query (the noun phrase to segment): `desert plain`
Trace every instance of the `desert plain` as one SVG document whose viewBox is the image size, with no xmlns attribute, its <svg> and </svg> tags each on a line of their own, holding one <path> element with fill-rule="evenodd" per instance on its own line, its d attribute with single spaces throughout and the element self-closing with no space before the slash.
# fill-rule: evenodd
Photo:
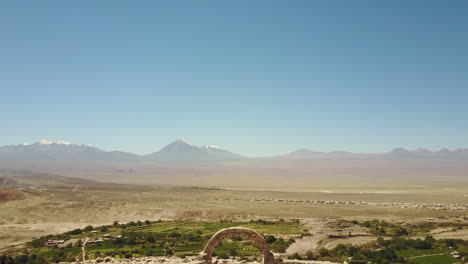
<svg viewBox="0 0 468 264">
<path fill-rule="evenodd" d="M 369 220 L 378 219 L 400 224 L 437 223 L 443 226 L 430 231 L 434 238 L 453 238 L 468 239 L 468 229 L 453 230 L 452 225 L 468 226 L 468 185 L 463 182 L 451 182 L 441 185 L 439 181 L 434 185 L 429 181 L 425 184 L 410 184 L 395 186 L 385 183 L 370 182 L 363 187 L 345 186 L 337 184 L 335 186 L 269 187 L 265 188 L 259 187 L 169 185 L 133 184 L 120 184 L 100 182 L 50 174 L 39 174 L 10 177 L 10 188 L 0 188 L 0 250 L 4 251 L 19 247 L 26 241 L 49 234 L 54 234 L 89 225 L 97 226 L 111 224 L 115 221 L 124 222 L 134 221 L 177 220 L 217 221 L 223 220 L 246 221 L 254 219 L 299 219 L 313 236 L 300 239 L 287 250 L 292 253 L 323 247 L 332 248 L 340 243 L 361 244 L 378 238 L 362 228 L 356 227 L 337 226 L 340 220 Z M 353 233 L 353 236 L 345 237 L 339 235 Z M 337 234 L 336 238 L 331 238 L 329 234 Z"/>
</svg>

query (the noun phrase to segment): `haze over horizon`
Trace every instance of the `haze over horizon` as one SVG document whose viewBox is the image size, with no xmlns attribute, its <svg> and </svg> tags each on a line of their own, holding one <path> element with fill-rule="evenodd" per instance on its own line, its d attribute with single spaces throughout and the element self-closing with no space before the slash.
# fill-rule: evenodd
<svg viewBox="0 0 468 264">
<path fill-rule="evenodd" d="M 143 2 L 139 5 L 120 1 L 86 1 L 78 3 L 50 1 L 30 3 L 28 7 L 16 1 L 5 1 L 0 4 L 0 25 L 2 45 L 0 49 L 0 82 L 2 109 L 0 113 L 0 145 L 31 143 L 41 139 L 62 140 L 96 146 L 105 150 L 123 150 L 134 153 L 147 154 L 160 149 L 177 138 L 186 136 L 196 145 L 213 144 L 246 156 L 274 156 L 305 148 L 318 151 L 387 152 L 398 147 L 409 149 L 426 148 L 431 150 L 467 148 L 468 136 L 468 88 L 468 22 L 466 1 L 395 1 L 383 2 L 367 1 L 339 2 L 300 1 L 290 2 L 274 1 L 234 2 L 198 1 L 176 5 L 165 2 Z"/>
<path fill-rule="evenodd" d="M 146 153 L 137 153 L 133 152 L 123 149 L 104 149 L 99 146 L 78 142 L 72 142 L 64 140 L 55 140 L 43 139 L 28 143 L 0 145 L 0 147 L 15 146 L 47 145 L 84 146 L 96 148 L 105 151 L 120 151 L 134 154 L 139 155 L 147 155 L 152 153 L 157 152 L 171 144 L 177 142 L 181 142 L 193 146 L 201 148 L 208 148 L 226 150 L 230 151 L 230 150 L 218 145 L 214 144 L 195 144 L 189 139 L 182 137 L 169 142 L 161 148 L 154 149 L 150 152 Z M 395 147 L 388 150 L 377 152 L 349 152 L 350 153 L 361 154 L 370 153 L 388 153 L 394 151 L 428 151 L 432 152 L 445 151 L 451 151 L 464 150 L 468 149 L 462 147 L 451 149 L 446 148 L 436 149 L 430 149 L 422 147 L 417 148 L 413 149 L 409 149 L 401 147 Z M 348 152 L 341 149 L 337 149 L 330 151 L 322 151 L 317 149 L 305 148 L 299 148 L 297 149 L 292 149 L 287 152 L 276 155 L 270 155 L 271 157 L 285 155 L 300 151 L 311 151 L 319 153 L 327 153 L 344 152 Z M 242 153 L 235 153 L 245 157 L 269 157 L 267 156 L 249 156 Z"/>
</svg>

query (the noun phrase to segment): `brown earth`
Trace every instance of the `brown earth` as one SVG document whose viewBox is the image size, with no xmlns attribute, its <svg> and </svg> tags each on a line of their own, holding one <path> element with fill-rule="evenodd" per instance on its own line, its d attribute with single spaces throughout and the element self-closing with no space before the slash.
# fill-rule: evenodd
<svg viewBox="0 0 468 264">
<path fill-rule="evenodd" d="M 16 200 L 20 200 L 25 198 L 25 194 L 21 191 L 10 189 L 0 189 L 0 203 L 3 202 Z"/>
<path fill-rule="evenodd" d="M 32 238 L 52 233 L 57 233 L 88 225 L 96 225 L 109 224 L 115 221 L 123 222 L 140 220 L 175 219 L 210 220 L 228 219 L 233 220 L 247 220 L 259 218 L 282 219 L 300 218 L 305 223 L 315 239 L 336 229 L 326 224 L 341 219 L 384 219 L 389 221 L 406 222 L 425 221 L 429 218 L 434 218 L 438 221 L 465 221 L 466 211 L 460 210 L 441 210 L 402 208 L 364 205 L 336 204 L 321 204 L 298 202 L 281 202 L 281 200 L 323 200 L 346 201 L 363 201 L 381 203 L 389 202 L 438 203 L 466 203 L 467 198 L 460 189 L 457 195 L 445 190 L 427 189 L 418 188 L 414 191 L 408 189 L 395 193 L 385 190 L 368 188 L 364 189 L 342 188 L 301 191 L 242 190 L 232 190 L 215 188 L 163 187 L 105 184 L 75 184 L 59 186 L 39 186 L 27 188 L 23 190 L 8 190 L 6 197 L 19 197 L 23 199 L 13 199 L 0 203 L 0 248 L 16 245 Z M 349 242 L 367 241 L 367 236 L 361 239 L 354 237 Z M 326 245 L 325 241 L 321 241 L 320 246 Z M 319 243 L 318 240 L 306 243 Z M 356 229 L 352 233 L 359 233 Z M 333 240 L 328 242 L 332 246 Z"/>
</svg>

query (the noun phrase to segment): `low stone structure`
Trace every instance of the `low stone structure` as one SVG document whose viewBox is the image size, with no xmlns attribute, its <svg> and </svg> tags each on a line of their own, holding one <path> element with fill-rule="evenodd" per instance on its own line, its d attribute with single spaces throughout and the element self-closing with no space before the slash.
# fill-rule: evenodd
<svg viewBox="0 0 468 264">
<path fill-rule="evenodd" d="M 283 262 L 280 258 L 276 258 L 269 248 L 267 243 L 265 239 L 258 233 L 254 230 L 242 227 L 232 227 L 218 231 L 208 242 L 204 249 L 200 254 L 200 260 L 205 264 L 212 264 L 212 254 L 216 246 L 220 244 L 223 240 L 228 238 L 239 237 L 250 240 L 261 249 L 263 256 L 263 264 L 278 264 Z"/>
</svg>

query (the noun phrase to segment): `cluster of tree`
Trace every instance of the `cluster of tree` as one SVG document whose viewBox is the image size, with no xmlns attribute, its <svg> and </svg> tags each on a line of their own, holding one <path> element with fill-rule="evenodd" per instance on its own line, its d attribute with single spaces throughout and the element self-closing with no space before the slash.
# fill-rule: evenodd
<svg viewBox="0 0 468 264">
<path fill-rule="evenodd" d="M 266 241 L 269 245 L 271 250 L 275 252 L 281 253 L 285 253 L 287 248 L 293 243 L 295 242 L 294 238 L 290 238 L 286 240 L 282 238 L 276 238 L 275 236 L 271 235 L 266 235 L 265 238 Z"/>
<path fill-rule="evenodd" d="M 287 222 L 282 218 L 277 221 L 273 221 L 267 220 L 262 219 L 250 220 L 250 223 L 253 223 L 265 225 L 282 224 Z M 300 220 L 298 219 L 293 219 L 288 223 L 298 225 L 300 224 Z"/>
<path fill-rule="evenodd" d="M 295 253 L 289 257 L 292 259 L 295 259 L 333 261 L 342 261 L 347 259 L 348 263 L 353 264 L 364 264 L 368 263 L 385 264 L 389 264 L 395 262 L 399 262 L 403 263 L 403 259 L 397 256 L 395 250 L 390 248 L 386 248 L 378 250 L 375 250 L 364 248 L 348 245 L 338 244 L 334 249 L 330 250 L 322 247 L 316 255 L 309 249 L 303 257 L 297 253 Z M 347 258 L 351 257 L 351 259 Z"/>
<path fill-rule="evenodd" d="M 0 256 L 0 264 L 45 264 L 46 262 L 45 258 L 39 257 L 35 254 L 28 255 L 26 254 L 22 254 L 14 257 L 4 255 Z"/>
<path fill-rule="evenodd" d="M 109 226 L 100 226 L 99 228 L 95 228 L 91 225 L 89 225 L 83 228 L 84 229 L 77 228 L 67 232 L 68 235 L 78 235 L 83 233 L 90 232 L 94 230 L 98 231 L 98 230 L 103 233 L 108 231 Z"/>
<path fill-rule="evenodd" d="M 150 225 L 152 221 L 146 220 L 144 222 L 140 221 L 134 222 L 136 221 L 132 221 L 125 224 L 123 223 L 119 223 L 118 221 L 114 221 L 113 224 L 114 227 L 118 227 L 124 229 L 126 229 L 128 227 L 133 227 L 146 225 Z M 155 222 L 163 222 L 160 219 Z"/>
<path fill-rule="evenodd" d="M 357 224 L 361 225 L 360 226 L 368 228 L 370 232 L 371 233 L 379 235 L 401 236 L 405 236 L 410 234 L 410 232 L 405 228 L 401 226 L 396 225 L 383 220 L 381 221 L 375 219 L 371 221 L 365 221 L 361 223 L 357 222 L 356 220 L 352 221 L 352 223 Z"/>
<path fill-rule="evenodd" d="M 63 261 L 71 262 L 76 260 L 76 256 L 74 254 L 70 253 L 66 255 L 64 251 L 60 249 L 61 250 L 56 250 L 55 255 L 50 258 L 46 258 L 39 256 L 34 253 L 30 253 L 24 252 L 21 254 L 14 256 L 5 256 L 7 255 L 0 256 L 0 264 L 36 264 L 57 263 Z"/>
<path fill-rule="evenodd" d="M 419 239 L 406 239 L 398 237 L 393 237 L 392 239 L 386 240 L 381 237 L 378 238 L 376 242 L 378 246 L 386 248 L 391 248 L 395 250 L 403 250 L 411 248 L 418 249 L 431 249 L 433 248 L 436 241 L 433 237 L 429 236 L 428 236 L 423 240 Z"/>
<path fill-rule="evenodd" d="M 320 260 L 326 260 L 340 262 L 345 260 L 351 264 L 355 264 L 374 263 L 379 264 L 402 263 L 411 263 L 403 258 L 397 256 L 396 252 L 408 249 L 431 249 L 435 248 L 450 249 L 457 249 L 461 256 L 468 256 L 468 242 L 460 239 L 449 239 L 435 240 L 432 236 L 428 236 L 424 239 L 407 239 L 399 237 L 394 237 L 390 239 L 386 240 L 380 237 L 377 241 L 360 246 L 338 244 L 335 248 L 330 250 L 323 248 L 316 255 L 311 251 L 307 251 L 306 255 L 299 255 L 297 252 L 289 257 L 293 259 Z"/>
</svg>

